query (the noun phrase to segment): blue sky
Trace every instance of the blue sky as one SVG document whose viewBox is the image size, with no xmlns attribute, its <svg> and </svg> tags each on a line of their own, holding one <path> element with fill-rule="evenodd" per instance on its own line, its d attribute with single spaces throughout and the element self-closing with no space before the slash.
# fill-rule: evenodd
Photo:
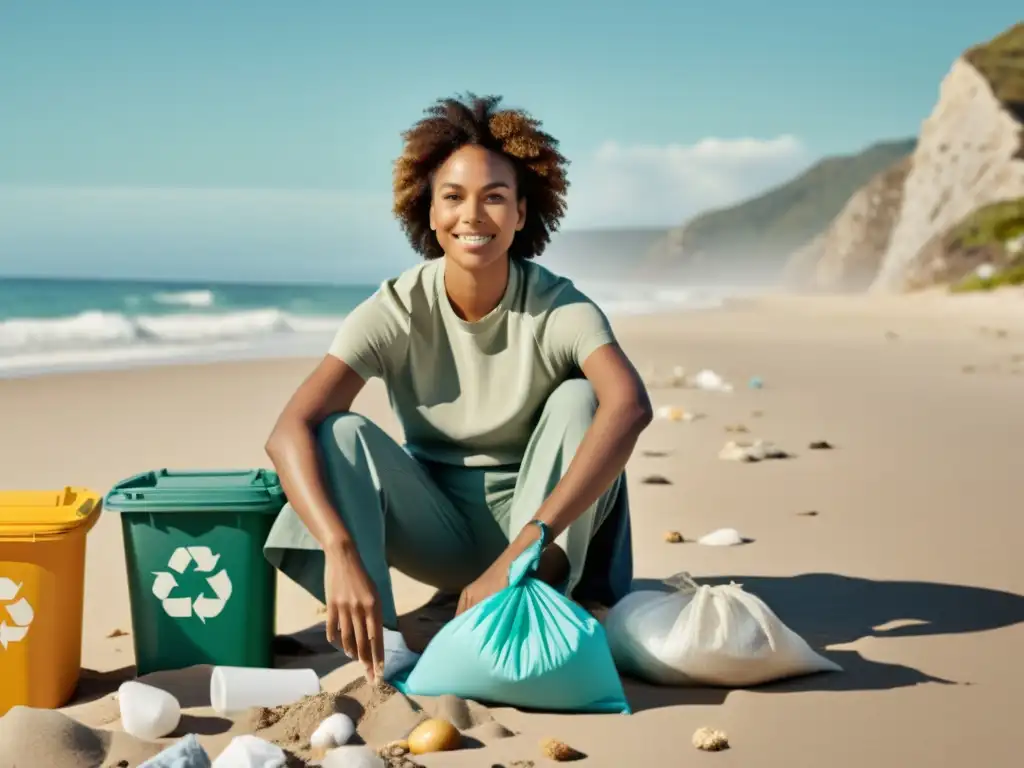
<svg viewBox="0 0 1024 768">
<path fill-rule="evenodd" d="M 940 14 L 918 0 L 867 0 L 858 3 L 734 0 L 730 2 L 605 2 L 530 0 L 499 4 L 401 2 L 151 3 L 94 1 L 0 4 L 0 273 L 229 277 L 243 269 L 253 278 L 353 279 L 413 263 L 389 212 L 390 165 L 400 146 L 399 135 L 435 98 L 469 90 L 499 94 L 541 119 L 573 162 L 568 227 L 678 224 L 699 210 L 736 201 L 784 180 L 821 155 L 856 151 L 877 140 L 913 135 L 934 104 L 941 79 L 962 49 L 995 35 L 1019 19 L 1019 0 L 945 5 Z"/>
</svg>

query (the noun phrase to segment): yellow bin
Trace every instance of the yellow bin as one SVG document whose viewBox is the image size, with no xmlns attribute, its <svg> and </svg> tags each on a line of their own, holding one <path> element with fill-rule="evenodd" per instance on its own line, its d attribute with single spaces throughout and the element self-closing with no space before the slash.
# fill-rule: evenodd
<svg viewBox="0 0 1024 768">
<path fill-rule="evenodd" d="M 0 716 L 16 705 L 44 708 L 59 708 L 71 698 L 80 678 L 86 535 L 98 519 L 103 496 L 88 489 L 67 487 L 58 491 L 0 491 L 0 682 Z"/>
</svg>

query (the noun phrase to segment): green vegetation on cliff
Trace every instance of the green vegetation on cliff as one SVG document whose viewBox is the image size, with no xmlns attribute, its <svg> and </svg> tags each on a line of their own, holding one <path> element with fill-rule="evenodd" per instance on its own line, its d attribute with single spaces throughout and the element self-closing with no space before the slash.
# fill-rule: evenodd
<svg viewBox="0 0 1024 768">
<path fill-rule="evenodd" d="M 759 196 L 729 208 L 713 211 L 697 216 L 652 249 L 650 265 L 669 269 L 680 267 L 686 269 L 693 256 L 700 255 L 700 271 L 712 266 L 717 272 L 755 269 L 777 275 L 789 255 L 825 230 L 853 195 L 877 174 L 913 152 L 917 140 L 905 139 L 875 144 L 858 154 L 825 158 L 794 179 Z"/>
<path fill-rule="evenodd" d="M 1024 241 L 1024 198 L 1014 200 L 1002 201 L 977 209 L 957 225 L 946 238 L 949 252 L 955 254 L 962 252 L 979 251 L 994 256 L 996 273 L 987 279 L 974 272 L 950 287 L 953 292 L 964 292 L 993 289 L 1005 285 L 1024 285 L 1024 249 L 1012 255 L 1008 244 L 1017 241 Z"/>
</svg>

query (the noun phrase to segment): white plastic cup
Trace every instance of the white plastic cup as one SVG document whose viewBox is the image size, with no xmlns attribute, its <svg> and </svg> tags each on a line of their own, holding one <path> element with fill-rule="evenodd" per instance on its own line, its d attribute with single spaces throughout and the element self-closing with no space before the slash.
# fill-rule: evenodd
<svg viewBox="0 0 1024 768">
<path fill-rule="evenodd" d="M 236 714 L 252 707 L 274 707 L 293 703 L 305 697 L 320 693 L 319 677 L 313 669 L 279 669 L 218 666 L 212 670 L 210 689 L 211 705 L 218 715 Z"/>
<path fill-rule="evenodd" d="M 118 692 L 118 703 L 123 727 L 126 732 L 138 738 L 150 741 L 162 738 L 173 732 L 179 725 L 181 717 L 181 709 L 178 700 L 171 694 L 158 688 L 135 681 L 127 681 L 120 686 Z"/>
</svg>

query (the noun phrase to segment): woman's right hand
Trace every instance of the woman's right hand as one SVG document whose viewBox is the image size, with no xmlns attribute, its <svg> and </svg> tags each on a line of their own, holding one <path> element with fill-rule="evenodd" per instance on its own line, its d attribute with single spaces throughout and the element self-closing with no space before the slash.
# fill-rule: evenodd
<svg viewBox="0 0 1024 768">
<path fill-rule="evenodd" d="M 353 552 L 327 554 L 325 562 L 325 592 L 327 613 L 326 632 L 328 641 L 342 648 L 350 658 L 359 660 L 364 666 L 368 680 L 372 682 L 382 673 L 384 661 L 382 612 L 378 592 L 368 576 L 357 553 Z"/>
</svg>

